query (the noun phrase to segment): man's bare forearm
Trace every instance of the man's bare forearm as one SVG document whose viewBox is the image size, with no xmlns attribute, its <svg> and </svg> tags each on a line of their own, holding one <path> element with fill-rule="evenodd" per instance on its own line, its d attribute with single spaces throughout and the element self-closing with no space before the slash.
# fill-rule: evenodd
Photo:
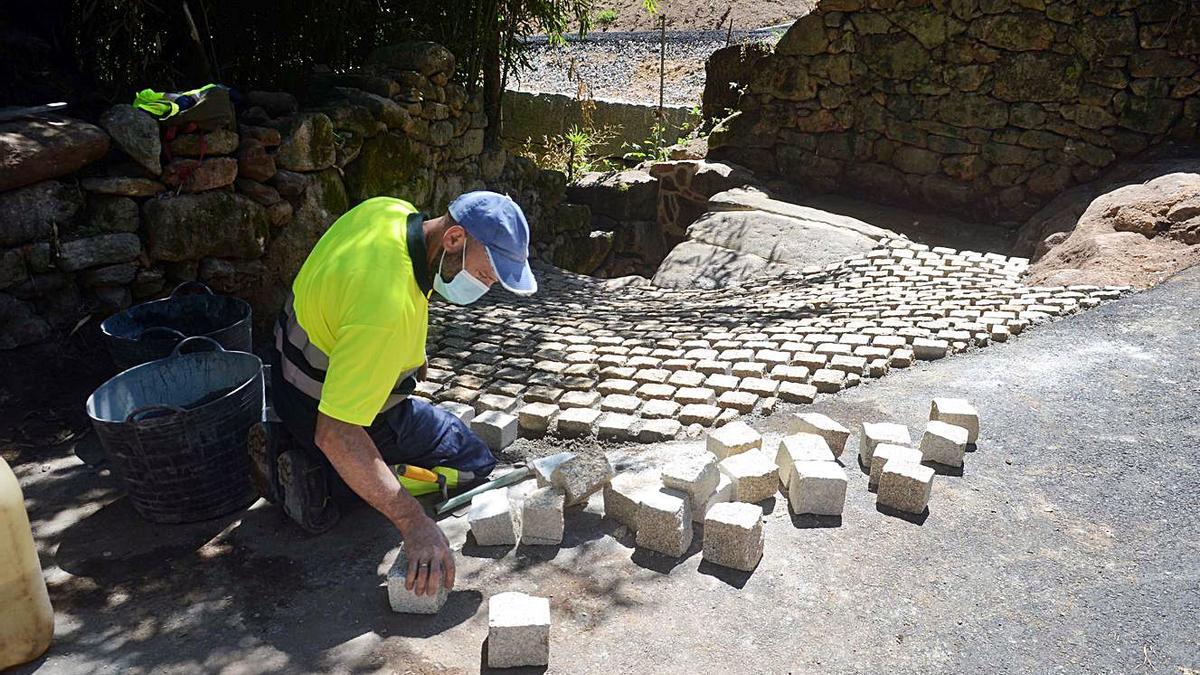
<svg viewBox="0 0 1200 675">
<path fill-rule="evenodd" d="M 338 473 L 351 489 L 390 520 L 401 531 L 415 519 L 424 517 L 424 513 L 419 503 L 403 489 L 364 428 L 337 420 L 319 412 L 316 427 L 315 440 L 318 447 L 322 450 Z"/>
</svg>

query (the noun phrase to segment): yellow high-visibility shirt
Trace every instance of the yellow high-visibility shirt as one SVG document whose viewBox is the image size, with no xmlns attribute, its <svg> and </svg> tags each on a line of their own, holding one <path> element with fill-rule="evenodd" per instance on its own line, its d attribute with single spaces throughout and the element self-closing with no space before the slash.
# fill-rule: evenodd
<svg viewBox="0 0 1200 675">
<path fill-rule="evenodd" d="M 363 201 L 336 220 L 312 250 L 293 283 L 295 317 L 314 345 L 330 358 L 318 406 L 319 412 L 348 423 L 369 427 L 388 398 L 401 375 L 424 364 L 428 321 L 428 279 L 419 279 L 416 270 L 424 271 L 427 265 L 420 216 L 413 204 L 387 196 Z"/>
</svg>

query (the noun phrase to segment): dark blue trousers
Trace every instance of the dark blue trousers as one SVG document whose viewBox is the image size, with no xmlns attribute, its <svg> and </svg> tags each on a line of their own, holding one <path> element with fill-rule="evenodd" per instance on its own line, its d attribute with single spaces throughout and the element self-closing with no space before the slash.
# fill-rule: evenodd
<svg viewBox="0 0 1200 675">
<path fill-rule="evenodd" d="M 420 400 L 410 398 L 379 414 L 367 430 L 385 462 L 390 465 L 409 464 L 429 469 L 440 466 L 471 472 L 476 477 L 483 477 L 491 472 L 497 461 L 486 444 L 456 417 L 445 410 Z M 297 445 L 328 466 L 328 460 L 314 443 L 318 402 L 283 380 L 279 351 L 270 349 L 271 401 L 278 416 Z"/>
</svg>

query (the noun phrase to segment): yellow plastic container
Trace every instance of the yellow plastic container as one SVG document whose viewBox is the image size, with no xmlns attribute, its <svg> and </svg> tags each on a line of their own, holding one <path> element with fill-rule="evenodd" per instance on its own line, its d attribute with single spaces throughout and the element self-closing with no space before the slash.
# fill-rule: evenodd
<svg viewBox="0 0 1200 675">
<path fill-rule="evenodd" d="M 0 457 L 0 670 L 35 659 L 47 650 L 53 637 L 53 613 L 39 559 L 35 547 L 21 489 L 14 474 L 6 462 Z"/>
</svg>

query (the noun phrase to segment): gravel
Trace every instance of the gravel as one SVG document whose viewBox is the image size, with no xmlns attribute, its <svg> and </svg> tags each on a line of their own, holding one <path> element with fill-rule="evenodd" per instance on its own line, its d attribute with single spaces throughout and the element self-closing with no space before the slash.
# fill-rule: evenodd
<svg viewBox="0 0 1200 675">
<path fill-rule="evenodd" d="M 583 38 L 568 38 L 565 44 L 552 45 L 543 37 L 530 38 L 527 43 L 530 68 L 508 82 L 509 90 L 577 96 L 581 89 L 593 98 L 649 105 L 658 104 L 660 37 L 659 31 L 593 33 Z M 729 44 L 756 42 L 774 43 L 787 28 L 782 26 L 744 31 L 735 31 L 727 38 L 726 31 L 670 31 L 666 33 L 664 103 L 670 105 L 698 106 L 705 81 L 704 63 L 712 52 Z"/>
</svg>

